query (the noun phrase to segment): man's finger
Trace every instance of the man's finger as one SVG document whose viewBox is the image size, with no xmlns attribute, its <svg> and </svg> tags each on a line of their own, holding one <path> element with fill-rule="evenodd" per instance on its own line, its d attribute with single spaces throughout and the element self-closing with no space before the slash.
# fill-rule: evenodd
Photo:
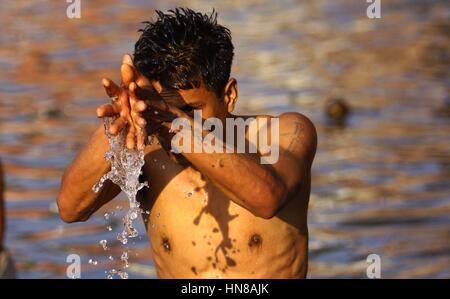
<svg viewBox="0 0 450 299">
<path fill-rule="evenodd" d="M 120 104 L 121 108 L 121 116 L 128 119 L 131 108 L 130 110 L 130 108 L 129 97 L 127 92 L 125 91 L 127 90 L 122 89 L 119 95 L 118 102 Z"/>
<path fill-rule="evenodd" d="M 131 66 L 134 66 L 132 59 L 130 54 L 125 54 L 124 56 L 123 54 L 122 60 L 122 64 L 127 64 Z"/>
<path fill-rule="evenodd" d="M 120 92 L 120 88 L 111 80 L 107 78 L 103 78 L 102 81 L 102 85 L 103 85 L 106 92 L 109 97 L 113 97 L 118 96 Z"/>
<path fill-rule="evenodd" d="M 130 125 L 129 128 L 126 139 L 126 144 L 128 149 L 133 149 L 135 145 L 135 131 L 136 133 L 134 126 Z"/>
<path fill-rule="evenodd" d="M 147 103 L 146 105 L 145 101 L 137 100 L 139 101 L 134 102 L 133 106 L 133 110 L 137 111 L 138 112 L 142 112 L 146 110 L 147 108 Z"/>
<path fill-rule="evenodd" d="M 144 149 L 145 145 L 145 140 L 147 139 L 147 135 L 145 130 L 141 129 L 137 136 L 137 148 L 140 150 Z"/>
<path fill-rule="evenodd" d="M 135 82 L 131 82 L 129 85 L 130 100 L 132 100 L 134 102 L 138 100 L 137 91 L 138 87 Z M 130 106 L 133 107 L 133 106 L 134 105 Z"/>
<path fill-rule="evenodd" d="M 152 84 L 144 75 L 139 72 L 135 66 L 131 55 L 129 54 L 125 54 L 122 59 L 122 63 L 125 64 L 129 65 L 132 69 L 134 74 L 134 80 L 137 84 L 137 85 L 141 87 L 148 86 L 152 86 Z"/>
<path fill-rule="evenodd" d="M 112 123 L 109 130 L 112 135 L 116 135 L 126 126 L 127 122 L 126 120 L 120 117 L 118 118 L 112 122 Z"/>
<path fill-rule="evenodd" d="M 138 125 L 139 127 L 144 129 L 146 127 L 147 123 L 147 122 L 142 116 L 142 115 L 136 113 L 132 113 L 132 117 L 134 121 L 134 123 Z"/>
<path fill-rule="evenodd" d="M 101 118 L 102 117 L 108 117 L 117 116 L 119 113 L 118 107 L 114 105 L 110 104 L 106 104 L 99 106 L 96 111 L 97 117 Z"/>
<path fill-rule="evenodd" d="M 121 65 L 121 75 L 122 83 L 127 89 L 129 86 L 129 84 L 135 80 L 135 76 L 133 67 L 125 63 Z"/>
<path fill-rule="evenodd" d="M 173 118 L 179 117 L 190 118 L 189 115 L 180 109 L 163 101 L 146 101 L 146 104 L 148 108 L 148 110 L 154 110 L 153 114 L 161 114 L 165 117 L 171 116 L 172 114 Z"/>
</svg>

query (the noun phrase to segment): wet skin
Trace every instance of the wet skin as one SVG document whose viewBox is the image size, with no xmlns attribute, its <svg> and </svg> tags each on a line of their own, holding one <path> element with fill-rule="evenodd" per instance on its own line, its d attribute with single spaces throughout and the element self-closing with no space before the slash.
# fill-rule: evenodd
<svg viewBox="0 0 450 299">
<path fill-rule="evenodd" d="M 146 220 L 147 232 L 152 245 L 153 255 L 159 277 L 166 278 L 176 277 L 197 278 L 233 277 L 238 278 L 252 277 L 259 278 L 300 278 L 306 276 L 307 266 L 307 249 L 308 235 L 306 219 L 310 183 L 309 177 L 305 179 L 304 184 L 287 204 L 279 210 L 273 218 L 267 219 L 256 217 L 249 211 L 231 200 L 205 176 L 191 166 L 184 166 L 174 163 L 160 147 L 156 144 L 146 149 L 146 162 L 144 169 L 145 178 L 149 180 L 151 188 L 141 194 L 140 200 L 146 208 L 150 208 L 150 219 Z"/>
<path fill-rule="evenodd" d="M 159 82 L 150 82 L 138 74 L 133 68 L 131 58 L 124 57 L 121 71 L 123 88 L 105 79 L 104 85 L 108 95 L 120 95 L 117 102 L 99 107 L 97 116 L 119 116 L 111 130 L 114 134 L 127 124 L 127 147 L 143 147 L 146 134 L 154 136 L 156 141 L 144 148 L 146 162 L 143 169 L 143 179 L 149 181 L 151 187 L 138 195 L 143 208 L 150 210 L 149 220 L 144 217 L 158 275 L 163 278 L 206 278 L 229 277 L 286 278 L 304 278 L 307 272 L 308 250 L 307 210 L 310 191 L 310 172 L 317 145 L 315 128 L 305 116 L 297 113 L 286 113 L 279 116 L 279 134 L 280 155 L 277 163 L 270 165 L 260 164 L 260 154 L 230 153 L 184 153 L 177 155 L 170 153 L 170 141 L 174 134 L 168 131 L 173 117 L 184 117 L 192 121 L 192 109 L 202 109 L 203 118 L 216 117 L 224 122 L 227 117 L 239 117 L 232 114 L 237 97 L 237 85 L 235 79 L 230 79 L 221 98 L 202 84 L 199 88 L 176 91 L 177 97 L 158 97 L 165 92 Z M 65 172 L 58 199 L 61 218 L 67 222 L 84 221 L 101 206 L 115 197 L 119 192 L 118 187 L 108 182 L 98 195 L 89 189 L 110 167 L 102 157 L 108 146 L 101 126 Z M 261 115 L 252 117 L 260 119 L 270 117 Z"/>
</svg>

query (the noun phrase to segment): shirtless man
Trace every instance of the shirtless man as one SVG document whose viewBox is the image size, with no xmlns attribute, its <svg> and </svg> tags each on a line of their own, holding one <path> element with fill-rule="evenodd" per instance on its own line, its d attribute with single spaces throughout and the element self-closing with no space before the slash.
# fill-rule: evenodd
<svg viewBox="0 0 450 299">
<path fill-rule="evenodd" d="M 311 167 L 316 149 L 317 139 L 314 125 L 304 116 L 297 113 L 285 113 L 279 116 L 279 158 L 275 164 L 260 164 L 260 153 L 174 153 L 170 151 L 174 132 L 169 130 L 173 117 L 183 117 L 192 122 L 192 110 L 201 110 L 203 119 L 216 117 L 224 123 L 226 118 L 239 118 L 232 114 L 238 96 L 236 79 L 230 77 L 233 49 L 229 30 L 217 24 L 215 14 L 208 16 L 184 8 L 166 13 L 158 12 L 157 20 L 147 24 L 135 46 L 134 58 L 125 54 L 121 68 L 122 83 L 118 85 L 108 79 L 102 80 L 107 94 L 116 100 L 97 109 L 97 117 L 113 116 L 118 117 L 109 130 L 114 134 L 123 129 L 127 130 L 127 148 L 145 148 L 145 162 L 142 179 L 149 182 L 150 188 L 144 188 L 139 194 L 141 206 L 150 210 L 150 216 L 143 214 L 158 276 L 162 278 L 305 278 L 307 273 L 308 249 L 307 210 L 310 192 Z M 117 186 L 108 181 L 97 195 L 90 189 L 111 166 L 103 157 L 109 146 L 101 125 L 64 173 L 57 201 L 61 218 L 66 222 L 85 221 L 100 207 L 115 197 L 120 191 Z M 147 143 L 146 134 L 153 136 L 159 142 Z M 258 115 L 257 119 L 270 118 L 266 115 Z"/>
</svg>

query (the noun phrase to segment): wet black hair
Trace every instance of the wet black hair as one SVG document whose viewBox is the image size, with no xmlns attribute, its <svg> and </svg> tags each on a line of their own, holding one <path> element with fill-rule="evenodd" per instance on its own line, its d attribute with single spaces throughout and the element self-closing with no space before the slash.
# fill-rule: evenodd
<svg viewBox="0 0 450 299">
<path fill-rule="evenodd" d="M 214 9 L 210 14 L 203 14 L 187 8 L 177 8 L 166 13 L 156 10 L 157 20 L 150 22 L 143 22 L 146 28 L 138 30 L 142 33 L 135 45 L 134 58 L 134 63 L 138 71 L 151 80 L 159 81 L 164 88 L 185 89 L 198 88 L 202 81 L 206 85 L 207 89 L 214 92 L 220 97 L 229 79 L 234 52 L 230 30 L 223 26 L 217 24 L 217 13 Z"/>
</svg>

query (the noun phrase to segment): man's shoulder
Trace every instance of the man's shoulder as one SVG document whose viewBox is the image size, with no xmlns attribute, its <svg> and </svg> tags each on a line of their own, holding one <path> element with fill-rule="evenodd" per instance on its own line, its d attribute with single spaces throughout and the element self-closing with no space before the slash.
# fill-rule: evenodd
<svg viewBox="0 0 450 299">
<path fill-rule="evenodd" d="M 286 112 L 276 116 L 265 114 L 250 116 L 257 119 L 264 119 L 268 120 L 270 125 L 270 119 L 274 119 L 274 118 L 278 119 L 280 128 L 280 134 L 283 131 L 291 131 L 297 129 L 297 128 L 310 133 L 316 134 L 316 130 L 314 125 L 312 121 L 306 116 L 300 113 L 296 112 Z"/>
<path fill-rule="evenodd" d="M 294 112 L 289 112 L 279 115 L 279 137 L 285 137 L 285 141 L 280 139 L 280 144 L 289 143 L 288 150 L 298 151 L 303 154 L 308 153 L 308 155 L 312 160 L 315 154 L 317 147 L 317 134 L 316 129 L 314 125 L 310 119 L 304 115 L 300 113 Z M 293 146 L 296 144 L 298 146 Z"/>
<path fill-rule="evenodd" d="M 309 118 L 302 114 L 297 112 L 286 112 L 279 115 L 280 133 L 281 134 L 284 132 L 294 132 L 300 134 L 300 133 L 308 135 L 312 137 L 316 138 L 316 128 L 313 123 Z"/>
</svg>

